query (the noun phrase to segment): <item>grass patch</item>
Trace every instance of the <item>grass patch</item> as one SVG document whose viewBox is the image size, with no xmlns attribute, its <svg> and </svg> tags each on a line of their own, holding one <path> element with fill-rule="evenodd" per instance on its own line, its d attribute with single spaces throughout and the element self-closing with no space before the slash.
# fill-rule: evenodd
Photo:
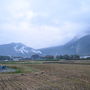
<svg viewBox="0 0 90 90">
<path fill-rule="evenodd" d="M 15 72 L 8 72 L 11 73 L 26 73 L 37 72 L 38 70 L 29 66 L 25 65 L 24 66 L 22 65 L 18 65 L 14 66 L 16 65 L 13 66 L 9 65 L 11 66 L 7 66 L 16 70 Z"/>
</svg>

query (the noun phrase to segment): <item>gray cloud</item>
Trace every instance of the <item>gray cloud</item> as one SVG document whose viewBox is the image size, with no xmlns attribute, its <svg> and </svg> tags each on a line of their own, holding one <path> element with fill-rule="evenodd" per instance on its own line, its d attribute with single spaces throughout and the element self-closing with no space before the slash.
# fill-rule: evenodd
<svg viewBox="0 0 90 90">
<path fill-rule="evenodd" d="M 90 1 L 88 0 L 66 0 L 27 0 L 2 0 L 4 1 L 0 1 L 0 39 L 0 44 L 12 42 L 21 42 L 26 44 L 29 46 L 36 48 L 51 47 L 49 46 L 61 45 L 67 42 L 76 36 L 81 35 L 88 33 L 90 33 Z"/>
</svg>

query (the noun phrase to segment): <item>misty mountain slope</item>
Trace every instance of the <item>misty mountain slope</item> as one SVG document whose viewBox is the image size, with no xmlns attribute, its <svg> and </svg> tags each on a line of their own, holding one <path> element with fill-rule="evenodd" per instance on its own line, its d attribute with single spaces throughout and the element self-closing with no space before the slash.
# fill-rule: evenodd
<svg viewBox="0 0 90 90">
<path fill-rule="evenodd" d="M 41 49 L 42 50 L 40 51 L 46 55 L 54 55 L 67 54 L 73 54 L 86 55 L 90 55 L 90 35 L 85 35 L 87 36 L 84 36 L 76 40 L 71 41 L 66 44 L 62 46 L 58 46 L 54 47 Z"/>
<path fill-rule="evenodd" d="M 81 38 L 77 41 L 77 46 L 76 50 L 77 54 L 84 55 L 90 55 L 90 35 L 86 35 L 88 36 L 85 36 Z"/>
<path fill-rule="evenodd" d="M 36 50 L 32 48 L 28 47 L 25 45 L 21 43 L 12 43 L 8 44 L 0 45 L 0 55 L 9 56 L 22 56 L 29 57 L 34 54 L 40 54 L 42 53 L 38 50 Z"/>
<path fill-rule="evenodd" d="M 87 36 L 84 36 L 75 40 L 72 40 L 66 44 L 62 46 L 59 46 L 47 48 L 37 50 L 32 48 L 28 47 L 25 45 L 21 43 L 12 43 L 8 44 L 0 45 L 0 55 L 7 56 L 20 56 L 29 57 L 34 54 L 45 55 L 59 55 L 63 54 L 61 55 L 66 54 L 73 54 L 86 55 L 90 55 L 90 35 L 85 35 Z"/>
</svg>

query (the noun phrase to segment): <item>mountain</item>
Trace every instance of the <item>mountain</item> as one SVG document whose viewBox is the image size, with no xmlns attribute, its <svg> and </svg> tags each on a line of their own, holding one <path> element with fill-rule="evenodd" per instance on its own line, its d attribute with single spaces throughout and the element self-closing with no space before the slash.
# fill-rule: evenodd
<svg viewBox="0 0 90 90">
<path fill-rule="evenodd" d="M 29 57 L 34 54 L 41 54 L 41 51 L 37 50 L 36 50 L 25 45 L 21 43 L 12 43 L 8 44 L 0 45 L 0 55 L 5 56 L 20 56 Z"/>
<path fill-rule="evenodd" d="M 71 55 L 69 54 L 76 54 L 80 55 L 84 56 L 82 55 L 87 56 L 85 55 L 90 55 L 90 35 L 86 35 L 84 36 L 79 38 L 75 40 L 76 39 L 74 39 L 62 46 L 58 46 L 49 48 L 40 49 L 41 52 L 45 54 L 43 55 L 58 55 L 63 54 L 61 55 L 67 54 Z"/>
<path fill-rule="evenodd" d="M 82 37 L 79 37 L 78 39 L 78 37 L 74 39 L 62 46 L 51 47 L 49 48 L 45 48 L 37 50 L 27 46 L 21 43 L 12 43 L 8 44 L 0 45 L 0 57 L 1 55 L 4 56 L 18 56 L 29 57 L 35 54 L 42 55 L 59 55 L 70 54 L 68 55 L 77 54 L 83 56 L 85 56 L 90 55 L 90 35 L 86 35 Z"/>
</svg>

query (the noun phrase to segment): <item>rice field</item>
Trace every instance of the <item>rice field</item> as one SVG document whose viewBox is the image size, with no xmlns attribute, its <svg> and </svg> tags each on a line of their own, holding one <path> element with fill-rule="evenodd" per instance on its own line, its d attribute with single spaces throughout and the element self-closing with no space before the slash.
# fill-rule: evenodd
<svg viewBox="0 0 90 90">
<path fill-rule="evenodd" d="M 35 62 L 31 61 L 27 62 L 28 61 L 24 62 L 16 62 L 10 63 L 12 62 L 4 63 L 0 63 L 2 64 L 10 67 L 16 69 L 16 72 L 2 73 L 0 73 L 0 90 L 90 90 L 90 65 L 84 64 L 68 64 L 64 63 L 66 64 L 54 63 L 56 64 L 52 63 L 50 64 L 43 62 L 45 63 L 38 61 L 40 62 Z"/>
</svg>

